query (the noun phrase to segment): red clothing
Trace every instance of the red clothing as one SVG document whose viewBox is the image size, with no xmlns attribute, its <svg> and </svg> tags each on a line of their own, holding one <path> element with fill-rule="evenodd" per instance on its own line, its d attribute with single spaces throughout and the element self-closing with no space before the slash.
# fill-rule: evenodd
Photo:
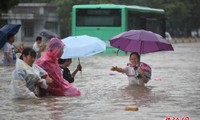
<svg viewBox="0 0 200 120">
<path fill-rule="evenodd" d="M 49 85 L 46 91 L 43 92 L 48 92 L 48 94 L 56 96 L 78 96 L 80 95 L 80 91 L 73 87 L 73 85 L 71 84 L 63 78 L 58 62 L 57 63 L 58 59 L 57 57 L 60 51 L 61 50 L 59 49 L 64 47 L 64 45 L 60 39 L 56 38 L 52 38 L 49 43 L 48 49 L 47 50 L 44 55 L 40 57 L 36 63 L 39 66 L 45 70 L 53 80 L 53 83 Z M 70 93 L 71 91 L 71 95 Z"/>
<path fill-rule="evenodd" d="M 21 47 L 19 49 L 20 53 L 22 53 L 24 49 L 25 48 Z"/>
</svg>

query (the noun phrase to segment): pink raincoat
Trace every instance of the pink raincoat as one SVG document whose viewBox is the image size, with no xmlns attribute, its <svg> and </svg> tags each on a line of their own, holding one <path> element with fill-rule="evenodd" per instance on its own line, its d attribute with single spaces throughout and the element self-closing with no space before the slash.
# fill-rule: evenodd
<svg viewBox="0 0 200 120">
<path fill-rule="evenodd" d="M 46 93 L 43 93 L 44 96 L 48 94 L 48 95 L 61 96 L 78 96 L 80 95 L 80 91 L 75 88 L 74 86 L 64 79 L 60 70 L 60 68 L 58 62 L 58 58 L 62 55 L 62 51 L 65 45 L 64 44 L 59 38 L 52 38 L 49 43 L 49 45 L 46 52 L 45 52 L 43 56 L 40 57 L 36 63 L 39 66 L 45 70 L 53 80 L 53 83 L 49 85 L 46 91 L 42 91 Z"/>
</svg>

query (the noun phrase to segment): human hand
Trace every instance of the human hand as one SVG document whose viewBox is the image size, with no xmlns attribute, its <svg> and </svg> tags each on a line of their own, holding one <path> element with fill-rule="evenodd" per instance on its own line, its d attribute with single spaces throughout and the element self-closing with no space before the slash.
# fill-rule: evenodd
<svg viewBox="0 0 200 120">
<path fill-rule="evenodd" d="M 83 70 L 82 69 L 82 66 L 79 64 L 78 64 L 76 69 L 79 71 Z"/>
<path fill-rule="evenodd" d="M 51 84 L 53 82 L 52 77 L 51 79 L 48 75 L 45 79 L 47 84 Z"/>
<path fill-rule="evenodd" d="M 118 69 L 118 67 L 116 66 L 112 66 L 111 71 L 117 71 Z"/>
<path fill-rule="evenodd" d="M 41 99 L 40 98 L 36 96 L 32 97 L 37 100 Z"/>
<path fill-rule="evenodd" d="M 141 75 L 144 75 L 144 72 L 143 71 L 139 66 L 136 71 Z"/>
<path fill-rule="evenodd" d="M 9 66 L 14 66 L 15 64 L 14 65 L 11 61 L 8 65 Z"/>
<path fill-rule="evenodd" d="M 48 87 L 46 79 L 40 79 L 39 83 L 38 81 L 38 86 L 44 89 L 47 89 Z"/>
</svg>

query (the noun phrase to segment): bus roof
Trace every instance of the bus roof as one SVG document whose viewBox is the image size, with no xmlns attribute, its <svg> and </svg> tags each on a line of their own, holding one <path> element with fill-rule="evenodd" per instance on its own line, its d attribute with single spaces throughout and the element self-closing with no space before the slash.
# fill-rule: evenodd
<svg viewBox="0 0 200 120">
<path fill-rule="evenodd" d="M 89 4 L 85 5 L 74 5 L 73 8 L 75 9 L 79 8 L 86 9 L 90 8 L 88 9 L 97 8 L 95 9 L 102 8 L 106 8 L 104 9 L 108 8 L 112 8 L 127 9 L 132 11 L 143 12 L 150 12 L 163 13 L 165 12 L 164 9 L 160 9 L 147 7 L 143 6 L 132 5 L 128 6 L 130 5 L 124 5 L 108 4 Z"/>
</svg>

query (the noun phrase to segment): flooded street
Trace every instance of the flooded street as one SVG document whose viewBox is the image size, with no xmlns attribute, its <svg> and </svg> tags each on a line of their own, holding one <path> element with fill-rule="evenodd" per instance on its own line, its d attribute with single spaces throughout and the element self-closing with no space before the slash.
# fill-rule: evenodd
<svg viewBox="0 0 200 120">
<path fill-rule="evenodd" d="M 11 79 L 11 73 L 14 67 L 10 67 L 0 66 L 0 120 L 164 120 L 168 118 L 179 118 L 175 120 L 185 120 L 181 118 L 190 118 L 190 120 L 199 120 L 200 114 L 200 63 L 199 65 L 200 57 L 200 43 L 182 43 L 180 44 L 173 44 L 174 51 L 150 53 L 141 56 L 141 61 L 148 63 L 152 68 L 153 72 L 151 81 L 148 82 L 145 87 L 129 87 L 127 77 L 123 74 L 110 71 L 111 66 L 116 66 L 124 67 L 128 63 L 129 57 L 128 55 L 101 55 L 85 58 L 81 58 L 81 64 L 83 68 L 82 73 L 77 74 L 74 84 L 81 92 L 81 97 L 55 97 L 43 98 L 40 100 L 31 100 L 13 99 L 9 93 L 9 86 Z M 125 107 L 131 105 L 139 107 L 139 111 L 125 111 Z M 77 59 L 73 59 L 73 63 L 70 67 L 71 72 L 74 70 L 78 62 Z M 162 80 L 154 80 L 159 77 Z M 1 54 L 1 60 L 2 58 L 2 52 Z"/>
</svg>

